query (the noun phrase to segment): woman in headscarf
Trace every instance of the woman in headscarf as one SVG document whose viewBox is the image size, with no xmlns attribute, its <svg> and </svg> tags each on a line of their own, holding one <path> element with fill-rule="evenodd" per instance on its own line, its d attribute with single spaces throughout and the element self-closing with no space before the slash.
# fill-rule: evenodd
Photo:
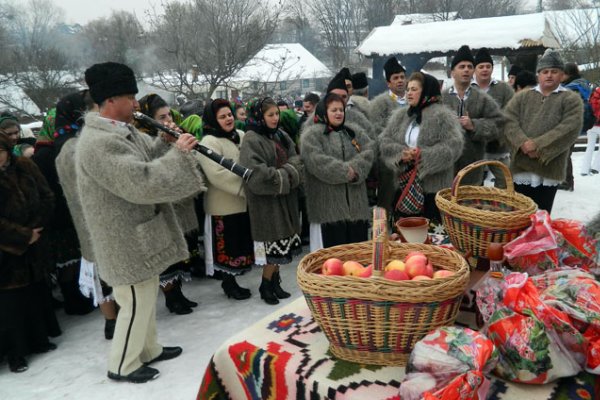
<svg viewBox="0 0 600 400">
<path fill-rule="evenodd" d="M 414 165 L 417 148 L 420 152 L 420 161 L 417 166 L 418 176 L 422 183 L 425 196 L 423 216 L 439 226 L 441 218 L 435 202 L 435 194 L 441 189 L 451 186 L 454 175 L 454 163 L 461 155 L 464 141 L 460 125 L 455 115 L 441 104 L 440 84 L 435 77 L 421 72 L 415 72 L 409 77 L 406 95 L 409 108 L 403 108 L 394 112 L 384 131 L 379 137 L 380 160 L 398 176 L 408 168 Z M 393 208 L 398 197 L 395 196 Z"/>
<path fill-rule="evenodd" d="M 46 272 L 48 260 L 45 229 L 53 212 L 54 196 L 36 165 L 30 159 L 13 155 L 13 142 L 5 135 L 0 133 L 0 336 L 0 357 L 5 348 L 11 372 L 23 372 L 29 368 L 25 358 L 28 354 L 46 352 L 56 349 L 56 345 L 48 341 L 48 336 L 58 336 L 61 332 L 51 305 Z"/>
<path fill-rule="evenodd" d="M 253 244 L 250 228 L 250 223 L 242 178 L 202 155 L 201 160 L 202 168 L 207 179 L 207 191 L 204 195 L 205 222 L 204 229 L 205 263 L 208 276 L 213 274 L 215 270 L 221 272 L 222 280 L 221 286 L 227 296 L 239 300 L 248 299 L 251 294 L 249 290 L 238 285 L 235 277 L 248 271 L 254 263 Z M 238 163 L 241 142 L 245 133 L 235 129 L 233 113 L 229 101 L 222 99 L 217 99 L 206 105 L 203 113 L 204 123 L 204 135 L 201 144 Z"/>
<path fill-rule="evenodd" d="M 62 146 L 66 140 L 74 137 L 81 128 L 83 121 L 83 115 L 91 103 L 91 99 L 86 90 L 72 93 L 60 99 L 55 109 L 53 120 L 48 120 L 47 129 L 54 129 L 50 134 L 46 133 L 38 139 L 32 159 L 37 165 L 55 196 L 55 211 L 45 233 L 49 238 L 51 242 L 49 258 L 54 261 L 57 281 L 64 299 L 64 309 L 67 314 L 84 315 L 94 310 L 94 304 L 80 293 L 79 286 L 79 278 L 81 255 L 77 234 L 58 177 L 55 161 L 61 150 Z"/>
<path fill-rule="evenodd" d="M 301 250 L 300 223 L 298 203 L 298 190 L 303 173 L 301 158 L 296 154 L 295 145 L 291 138 L 279 128 L 279 108 L 272 98 L 264 98 L 256 102 L 247 121 L 248 128 L 240 150 L 240 163 L 254 171 L 249 180 L 244 186 L 250 217 L 251 230 L 254 243 L 255 264 L 263 267 L 262 281 L 259 290 L 262 299 L 268 304 L 278 304 L 280 299 L 289 298 L 290 294 L 284 291 L 280 285 L 281 280 L 279 270 L 279 264 L 289 264 Z"/>
<path fill-rule="evenodd" d="M 317 104 L 314 117 L 314 124 L 305 126 L 301 139 L 301 152 L 306 171 L 306 196 L 308 217 L 310 224 L 310 239 L 311 251 L 342 244 L 353 243 L 367 240 L 370 214 L 367 196 L 366 179 L 373 164 L 375 153 L 375 143 L 360 127 L 345 123 L 345 109 L 343 99 L 337 94 L 330 92 Z"/>
<path fill-rule="evenodd" d="M 169 311 L 178 315 L 183 315 L 191 313 L 198 303 L 187 299 L 181 291 L 182 281 L 188 281 L 192 278 L 190 271 L 192 264 L 199 257 L 198 253 L 199 241 L 199 225 L 194 203 L 194 198 L 190 198 L 174 205 L 180 222 L 184 231 L 190 253 L 190 259 L 179 262 L 171 266 L 160 275 L 160 287 L 165 296 L 165 303 Z M 175 123 L 173 114 L 171 109 L 163 98 L 156 94 L 148 94 L 139 100 L 140 111 L 144 114 L 164 125 L 174 129 L 179 129 Z M 136 120 L 135 125 L 141 131 L 153 136 L 161 134 L 159 130 L 143 121 Z"/>
</svg>

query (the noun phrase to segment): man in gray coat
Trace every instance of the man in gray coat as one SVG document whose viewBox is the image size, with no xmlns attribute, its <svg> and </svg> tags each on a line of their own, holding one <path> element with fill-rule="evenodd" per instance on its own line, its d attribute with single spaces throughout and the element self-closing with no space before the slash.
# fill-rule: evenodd
<svg viewBox="0 0 600 400">
<path fill-rule="evenodd" d="M 475 67 L 474 78 L 471 85 L 475 86 L 492 97 L 502 110 L 514 94 L 514 90 L 506 83 L 492 78 L 493 68 L 493 59 L 486 48 L 480 48 L 475 57 Z M 508 167 L 510 163 L 510 150 L 508 144 L 505 140 L 493 140 L 487 142 L 484 156 L 486 160 L 494 160 L 502 162 Z M 494 176 L 494 186 L 498 188 L 506 188 L 506 184 L 504 176 L 500 167 L 490 165 L 488 167 L 490 171 Z"/>
<path fill-rule="evenodd" d="M 500 109 L 494 100 L 487 94 L 475 87 L 471 86 L 475 61 L 468 46 L 464 45 L 458 50 L 451 63 L 451 73 L 453 80 L 453 85 L 442 92 L 442 102 L 455 112 L 463 130 L 464 138 L 464 146 L 462 154 L 455 166 L 455 173 L 475 161 L 483 160 L 486 143 L 500 138 L 503 119 Z M 481 185 L 483 181 L 483 170 L 479 169 L 463 178 L 461 184 L 472 185 Z"/>
<path fill-rule="evenodd" d="M 86 114 L 84 128 L 76 146 L 75 159 L 78 194 L 101 278 L 113 287 L 114 296 L 120 307 L 109 357 L 108 378 L 115 380 L 142 383 L 158 377 L 159 372 L 148 364 L 177 357 L 183 350 L 179 347 L 163 347 L 157 343 L 155 310 L 160 273 L 170 265 L 189 257 L 186 241 L 172 203 L 193 196 L 204 188 L 197 158 L 191 151 L 197 141 L 192 135 L 182 134 L 171 147 L 163 138 L 154 139 L 140 132 L 131 125 L 134 110 L 138 105 L 135 95 L 138 91 L 133 70 L 122 64 L 109 62 L 94 65 L 84 72 L 92 99 L 99 105 L 99 111 Z"/>
</svg>

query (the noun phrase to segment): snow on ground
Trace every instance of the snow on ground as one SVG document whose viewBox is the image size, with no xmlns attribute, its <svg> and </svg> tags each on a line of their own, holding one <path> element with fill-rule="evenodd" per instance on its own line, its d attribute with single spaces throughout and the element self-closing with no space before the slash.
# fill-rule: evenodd
<svg viewBox="0 0 600 400">
<path fill-rule="evenodd" d="M 98 311 L 85 316 L 68 316 L 60 309 L 58 315 L 64 334 L 53 340 L 59 348 L 51 353 L 29 357 L 30 370 L 20 374 L 11 373 L 6 363 L 0 365 L 0 399 L 31 400 L 77 399 L 100 400 L 195 399 L 207 364 L 213 352 L 229 337 L 276 310 L 276 306 L 268 306 L 259 298 L 257 289 L 260 282 L 260 271 L 256 269 L 239 279 L 241 284 L 252 289 L 253 295 L 249 300 L 239 302 L 225 298 L 218 281 L 207 279 L 197 279 L 184 286 L 184 294 L 201 303 L 192 314 L 181 316 L 169 314 L 164 305 L 164 297 L 159 293 L 157 317 L 159 337 L 163 345 L 181 345 L 185 351 L 179 358 L 156 364 L 162 375 L 157 380 L 144 384 L 115 383 L 106 377 L 106 357 L 111 343 L 103 338 L 103 319 Z M 600 210 L 600 175 L 581 177 L 578 171 L 583 158 L 583 153 L 575 153 L 573 157 L 575 176 L 575 192 L 558 191 L 552 216 L 556 218 L 572 218 L 587 221 Z M 301 295 L 295 279 L 296 263 L 282 268 L 283 286 L 292 292 L 292 298 L 284 301 L 279 305 L 285 305 Z"/>
</svg>

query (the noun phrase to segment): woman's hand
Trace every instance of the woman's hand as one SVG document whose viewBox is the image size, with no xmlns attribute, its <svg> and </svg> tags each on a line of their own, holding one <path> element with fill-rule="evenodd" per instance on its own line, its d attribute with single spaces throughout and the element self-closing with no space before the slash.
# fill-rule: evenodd
<svg viewBox="0 0 600 400">
<path fill-rule="evenodd" d="M 354 169 L 350 166 L 349 165 L 348 175 L 348 179 L 350 182 L 354 182 L 358 179 L 358 175 Z"/>
<path fill-rule="evenodd" d="M 41 231 L 45 228 L 42 227 L 38 227 L 40 228 L 33 228 L 32 231 L 32 235 L 29 241 L 29 243 L 30 245 L 38 241 L 41 235 Z"/>
<path fill-rule="evenodd" d="M 401 157 L 401 161 L 406 163 L 414 161 L 416 155 L 417 149 L 415 148 L 407 148 L 402 151 Z"/>
</svg>

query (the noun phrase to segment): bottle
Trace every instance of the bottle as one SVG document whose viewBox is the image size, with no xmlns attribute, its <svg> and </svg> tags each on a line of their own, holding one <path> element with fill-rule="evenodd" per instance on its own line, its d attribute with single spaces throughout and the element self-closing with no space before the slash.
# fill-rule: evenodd
<svg viewBox="0 0 600 400">
<path fill-rule="evenodd" d="M 504 266 L 503 244 L 493 242 L 488 244 L 487 254 L 490 261 L 490 266 L 489 270 L 492 277 L 502 278 L 507 272 Z"/>
</svg>

